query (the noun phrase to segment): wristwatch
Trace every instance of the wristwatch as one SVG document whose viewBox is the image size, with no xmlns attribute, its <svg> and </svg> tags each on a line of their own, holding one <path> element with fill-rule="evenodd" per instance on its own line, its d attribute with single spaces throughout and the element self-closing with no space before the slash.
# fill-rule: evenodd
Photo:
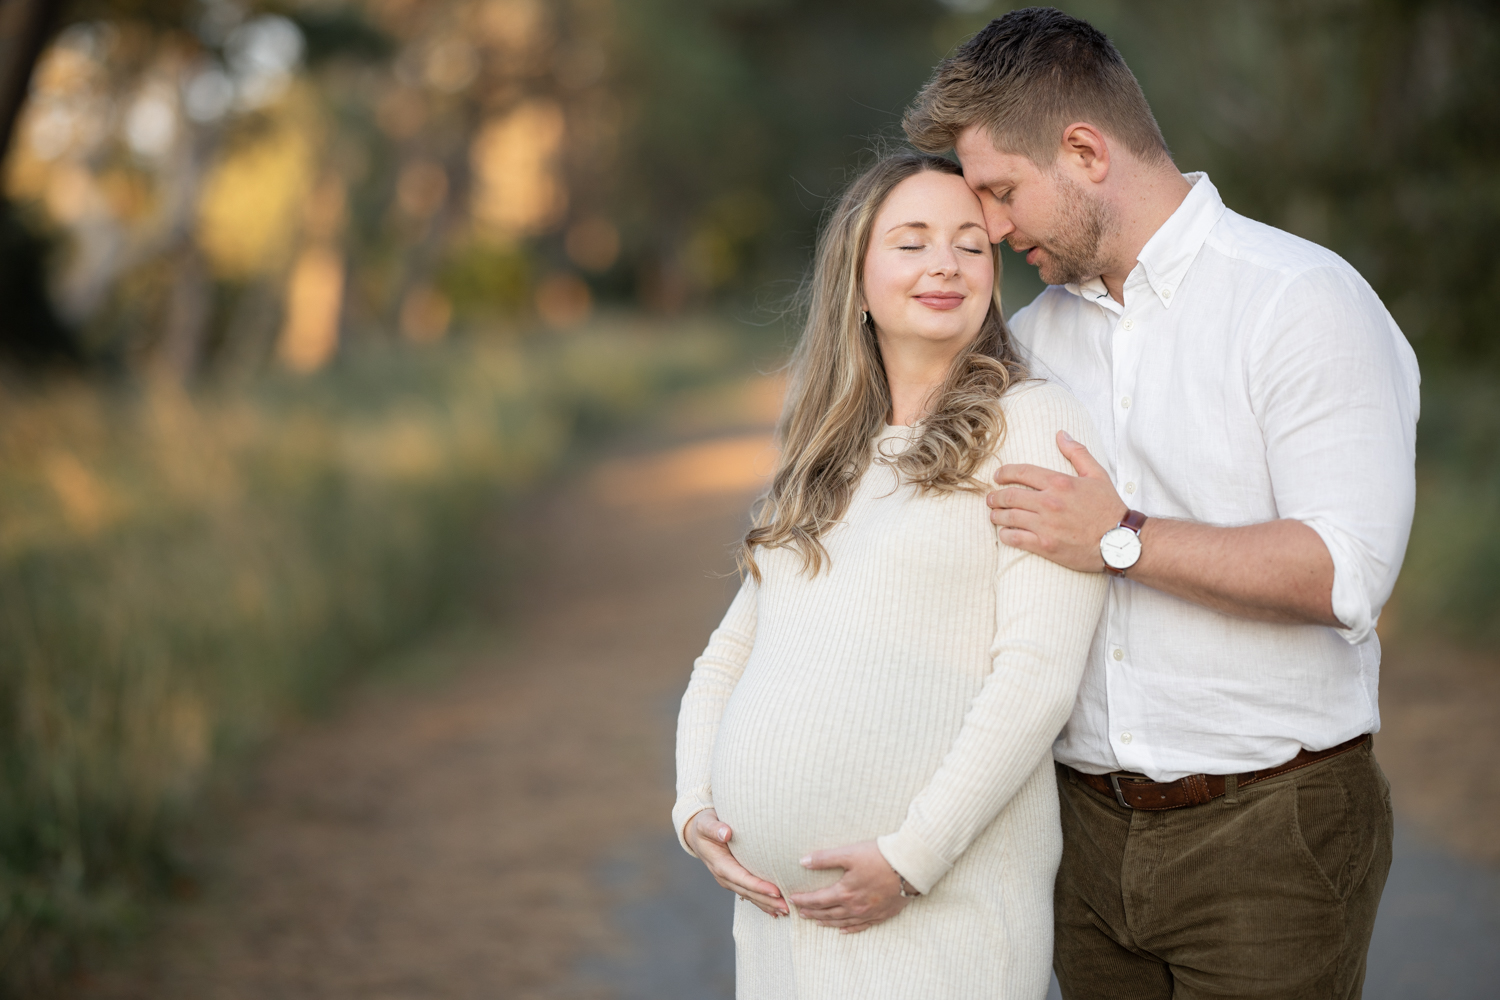
<svg viewBox="0 0 1500 1000">
<path fill-rule="evenodd" d="M 1100 551 L 1108 573 L 1123 578 L 1128 570 L 1136 564 L 1140 557 L 1142 549 L 1139 533 L 1147 519 L 1146 515 L 1138 511 L 1127 509 L 1126 515 L 1117 526 L 1106 532 L 1100 540 Z"/>
</svg>

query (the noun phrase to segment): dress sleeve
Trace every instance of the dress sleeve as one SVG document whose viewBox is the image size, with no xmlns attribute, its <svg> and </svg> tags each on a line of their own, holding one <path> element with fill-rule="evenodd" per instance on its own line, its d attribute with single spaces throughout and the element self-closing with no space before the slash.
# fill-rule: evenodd
<svg viewBox="0 0 1500 1000">
<path fill-rule="evenodd" d="M 1050 754 L 1051 745 L 1071 713 L 1108 585 L 1103 573 L 1080 573 L 1001 543 L 995 576 L 996 632 L 991 649 L 992 670 L 967 711 L 961 730 L 928 785 L 915 797 L 899 830 L 876 841 L 888 862 L 922 893 L 930 890 Z M 1085 410 L 1068 392 L 1046 384 L 1020 392 L 1007 409 L 1007 433 L 999 455 L 1002 463 L 1027 463 L 1071 474 L 1075 471 L 1056 447 L 1055 434 L 1064 429 L 1097 454 L 1097 436 Z"/>
<path fill-rule="evenodd" d="M 672 815 L 677 836 L 684 849 L 691 853 L 684 837 L 686 823 L 700 811 L 713 806 L 710 778 L 714 746 L 723 711 L 744 670 L 753 644 L 757 619 L 756 583 L 747 577 L 718 628 L 714 631 L 704 652 L 695 662 L 679 712 L 676 744 L 677 796 Z"/>
</svg>

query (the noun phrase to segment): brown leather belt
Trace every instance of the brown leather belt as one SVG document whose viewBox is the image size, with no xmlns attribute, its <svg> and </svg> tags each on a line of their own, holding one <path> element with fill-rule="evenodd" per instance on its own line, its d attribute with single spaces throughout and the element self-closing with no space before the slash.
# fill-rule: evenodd
<svg viewBox="0 0 1500 1000">
<path fill-rule="evenodd" d="M 1365 734 L 1321 751 L 1303 750 L 1284 764 L 1271 768 L 1228 776 L 1220 775 L 1193 774 L 1173 782 L 1153 782 L 1143 775 L 1127 772 L 1117 772 L 1105 775 L 1089 774 L 1067 767 L 1074 777 L 1105 796 L 1114 799 L 1122 806 L 1137 810 L 1158 811 L 1176 809 L 1199 805 L 1225 795 L 1229 779 L 1233 777 L 1236 788 L 1266 780 L 1357 748 L 1370 741 L 1370 734 Z"/>
</svg>

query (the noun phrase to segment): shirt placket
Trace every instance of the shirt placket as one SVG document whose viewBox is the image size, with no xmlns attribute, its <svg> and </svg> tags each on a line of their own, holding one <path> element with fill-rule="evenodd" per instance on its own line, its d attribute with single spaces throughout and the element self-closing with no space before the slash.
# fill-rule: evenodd
<svg viewBox="0 0 1500 1000">
<path fill-rule="evenodd" d="M 1140 387 L 1138 378 L 1145 335 L 1155 298 L 1139 266 L 1127 280 L 1125 290 L 1125 305 L 1115 325 L 1110 344 L 1112 363 L 1112 429 L 1115 457 L 1115 487 L 1127 506 L 1139 510 L 1142 463 L 1131 447 L 1130 425 Z M 1134 693 L 1142 687 L 1127 681 L 1135 667 L 1127 624 L 1131 585 L 1122 580 L 1112 580 L 1108 598 L 1108 627 L 1105 644 L 1108 741 L 1122 769 L 1142 772 L 1150 764 L 1149 737 L 1142 729 L 1145 717 Z"/>
</svg>

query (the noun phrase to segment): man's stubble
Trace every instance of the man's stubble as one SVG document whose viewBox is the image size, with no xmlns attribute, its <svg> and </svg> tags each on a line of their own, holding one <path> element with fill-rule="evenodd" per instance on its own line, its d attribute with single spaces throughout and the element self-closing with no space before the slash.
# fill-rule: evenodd
<svg viewBox="0 0 1500 1000">
<path fill-rule="evenodd" d="M 1049 285 L 1080 283 L 1098 276 L 1106 271 L 1107 263 L 1102 259 L 1101 248 L 1113 222 L 1112 215 L 1103 201 L 1091 196 L 1080 186 L 1069 178 L 1057 176 L 1060 207 L 1049 235 L 1038 244 L 1044 251 L 1044 258 L 1038 265 L 1039 276 Z"/>
</svg>

